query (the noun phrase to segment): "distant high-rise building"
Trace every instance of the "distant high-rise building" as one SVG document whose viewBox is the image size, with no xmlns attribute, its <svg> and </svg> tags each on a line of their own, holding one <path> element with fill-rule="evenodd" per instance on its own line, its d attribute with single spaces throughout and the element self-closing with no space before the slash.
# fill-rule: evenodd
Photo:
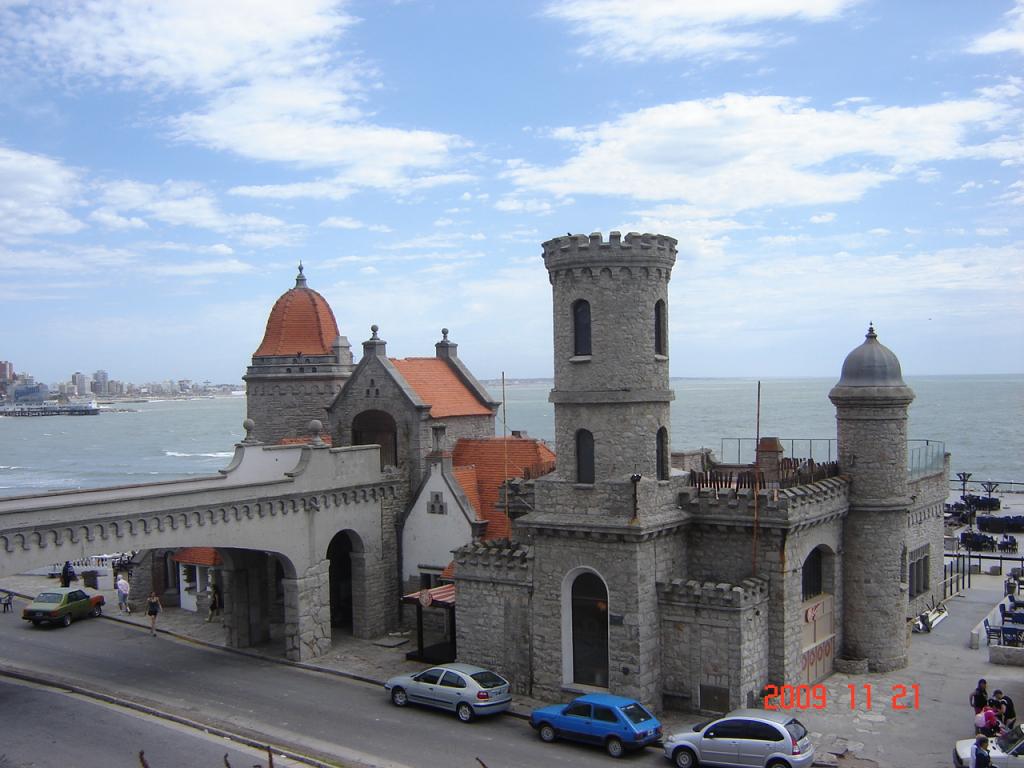
<svg viewBox="0 0 1024 768">
<path fill-rule="evenodd" d="M 98 395 L 107 395 L 109 378 L 107 372 L 104 370 L 97 370 L 93 375 L 93 382 L 92 391 Z"/>
<path fill-rule="evenodd" d="M 70 377 L 75 389 L 75 394 L 80 396 L 90 393 L 89 384 L 89 377 L 82 373 L 77 371 Z"/>
</svg>

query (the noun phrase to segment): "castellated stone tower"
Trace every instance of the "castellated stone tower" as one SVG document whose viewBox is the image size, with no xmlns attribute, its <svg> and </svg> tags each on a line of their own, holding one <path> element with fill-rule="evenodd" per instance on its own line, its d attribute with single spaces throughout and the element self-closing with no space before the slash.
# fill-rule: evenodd
<svg viewBox="0 0 1024 768">
<path fill-rule="evenodd" d="M 295 285 L 278 299 L 269 316 L 263 341 L 255 353 L 244 377 L 247 385 L 247 416 L 255 422 L 254 438 L 266 443 L 276 443 L 284 439 L 304 437 L 310 420 L 327 421 L 326 410 L 351 374 L 353 366 L 349 342 L 339 332 L 333 312 L 323 296 L 309 288 L 300 263 Z"/>
<path fill-rule="evenodd" d="M 557 469 L 535 482 L 535 511 L 516 521 L 517 535 L 532 547 L 534 574 L 531 614 L 534 695 L 559 696 L 566 689 L 604 688 L 648 702 L 660 700 L 661 653 L 656 583 L 666 579 L 681 555 L 671 536 L 683 523 L 684 514 L 676 502 L 686 477 L 670 470 L 670 402 L 668 346 L 668 284 L 676 255 L 676 240 L 661 235 L 610 232 L 606 242 L 599 233 L 555 238 L 542 245 L 553 293 L 554 385 L 549 400 L 554 403 Z"/>
<path fill-rule="evenodd" d="M 606 243 L 599 234 L 560 237 L 543 243 L 544 259 L 553 291 L 554 329 L 554 387 L 548 399 L 555 405 L 555 435 L 559 477 L 581 483 L 627 478 L 634 474 L 667 480 L 669 456 L 670 404 L 675 395 L 669 386 L 668 345 L 668 285 L 676 255 L 676 240 L 659 235 L 611 232 Z"/>
<path fill-rule="evenodd" d="M 844 524 L 844 655 L 849 659 L 865 659 L 871 672 L 885 672 L 906 666 L 908 649 L 906 622 L 908 600 L 906 534 L 911 500 L 908 495 L 907 438 L 908 408 L 915 394 L 903 381 L 898 357 L 878 341 L 873 327 L 869 327 L 864 343 L 850 353 L 843 364 L 841 378 L 828 395 L 836 407 L 839 461 L 842 472 L 850 478 L 849 511 Z"/>
</svg>

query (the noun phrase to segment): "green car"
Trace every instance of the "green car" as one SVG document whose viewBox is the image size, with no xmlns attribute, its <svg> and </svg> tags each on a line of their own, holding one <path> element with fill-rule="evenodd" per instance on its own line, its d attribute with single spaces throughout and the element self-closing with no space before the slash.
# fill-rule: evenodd
<svg viewBox="0 0 1024 768">
<path fill-rule="evenodd" d="M 73 620 L 91 616 L 100 616 L 105 599 L 102 595 L 90 595 L 78 588 L 52 588 L 38 595 L 23 611 L 22 618 L 37 626 L 43 622 L 58 623 L 68 627 Z"/>
</svg>

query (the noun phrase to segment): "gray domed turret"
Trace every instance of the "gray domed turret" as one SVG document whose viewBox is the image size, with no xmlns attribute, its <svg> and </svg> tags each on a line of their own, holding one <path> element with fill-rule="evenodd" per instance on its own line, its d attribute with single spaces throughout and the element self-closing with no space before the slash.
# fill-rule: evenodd
<svg viewBox="0 0 1024 768">
<path fill-rule="evenodd" d="M 906 554 L 906 516 L 909 507 L 907 457 L 907 414 L 915 393 L 903 381 L 900 364 L 895 354 L 878 341 L 873 327 L 869 326 L 865 341 L 845 358 L 840 379 L 828 396 L 836 407 L 838 450 L 841 472 L 850 479 L 849 496 L 850 506 L 844 525 L 844 655 L 849 659 L 865 659 L 871 671 L 882 672 L 904 667 L 907 661 L 906 617 L 908 598 L 904 561 Z"/>
<path fill-rule="evenodd" d="M 878 341 L 873 325 L 869 325 L 865 340 L 861 345 L 849 353 L 844 362 L 838 387 L 847 387 L 876 386 L 881 387 L 906 386 L 903 380 L 899 360 L 893 352 Z"/>
</svg>

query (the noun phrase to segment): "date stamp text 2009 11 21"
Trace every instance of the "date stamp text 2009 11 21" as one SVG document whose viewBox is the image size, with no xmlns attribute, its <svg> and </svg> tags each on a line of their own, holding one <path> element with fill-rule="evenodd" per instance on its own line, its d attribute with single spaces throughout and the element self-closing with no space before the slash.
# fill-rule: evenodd
<svg viewBox="0 0 1024 768">
<path fill-rule="evenodd" d="M 920 710 L 920 692 L 918 684 L 892 684 L 887 692 L 874 693 L 871 683 L 865 683 L 860 685 L 848 684 L 846 696 L 841 696 L 841 705 L 855 711 L 859 706 L 871 711 L 874 707 L 886 706 L 892 710 Z M 768 684 L 764 690 L 763 705 L 766 710 L 824 710 L 829 708 L 829 692 L 825 685 L 778 685 Z"/>
</svg>

